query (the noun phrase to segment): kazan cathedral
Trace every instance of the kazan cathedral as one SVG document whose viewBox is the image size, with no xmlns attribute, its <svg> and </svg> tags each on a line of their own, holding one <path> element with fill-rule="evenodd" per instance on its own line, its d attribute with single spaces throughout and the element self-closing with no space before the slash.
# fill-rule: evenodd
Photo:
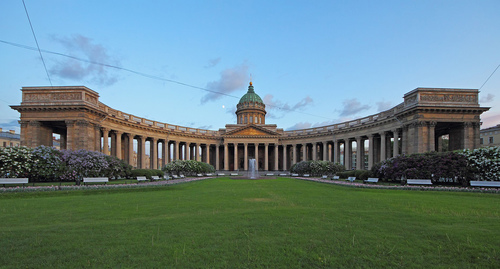
<svg viewBox="0 0 500 269">
<path fill-rule="evenodd" d="M 286 131 L 273 124 L 266 124 L 266 106 L 250 82 L 247 93 L 243 95 L 236 106 L 237 124 L 229 124 L 217 131 L 180 126 L 146 119 L 109 107 L 100 101 L 98 93 L 84 86 L 38 87 L 22 87 L 22 104 L 10 106 L 20 113 L 21 146 L 36 147 L 42 145 L 51 146 L 55 134 L 59 134 L 61 149 L 83 149 L 102 152 L 124 160 L 136 168 L 148 168 L 157 169 L 174 160 L 196 160 L 211 164 L 219 171 L 241 171 L 248 170 L 249 159 L 255 159 L 258 171 L 285 171 L 297 162 L 311 160 L 325 160 L 343 164 L 346 169 L 370 169 L 373 164 L 397 155 L 459 149 L 473 149 L 480 146 L 480 115 L 489 109 L 478 105 L 478 89 L 424 88 L 417 88 L 402 95 L 403 102 L 388 110 L 350 121 L 314 128 Z M 449 139 L 447 149 L 442 145 L 443 138 Z"/>
</svg>

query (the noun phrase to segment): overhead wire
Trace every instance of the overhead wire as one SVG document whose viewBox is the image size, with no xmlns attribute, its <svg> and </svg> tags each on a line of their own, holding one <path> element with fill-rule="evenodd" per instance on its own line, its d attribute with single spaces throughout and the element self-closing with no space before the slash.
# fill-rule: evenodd
<svg viewBox="0 0 500 269">
<path fill-rule="evenodd" d="M 39 44 L 37 40 L 35 32 L 30 19 L 27 8 L 25 4 L 24 0 L 22 0 L 23 4 L 26 14 L 34 39 L 37 46 L 40 57 L 42 62 L 48 79 L 51 86 L 53 86 L 52 83 L 50 76 L 45 63 L 42 53 L 40 49 Z"/>
<path fill-rule="evenodd" d="M 479 89 L 480 91 L 483 87 L 489 80 L 497 70 L 500 66 L 500 63 L 495 69 L 486 80 L 481 86 Z"/>
</svg>

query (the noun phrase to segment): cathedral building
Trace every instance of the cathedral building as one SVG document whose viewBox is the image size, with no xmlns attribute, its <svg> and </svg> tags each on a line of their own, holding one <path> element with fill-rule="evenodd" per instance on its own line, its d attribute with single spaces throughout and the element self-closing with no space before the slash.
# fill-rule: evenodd
<svg viewBox="0 0 500 269">
<path fill-rule="evenodd" d="M 229 124 L 217 131 L 179 126 L 138 117 L 110 107 L 99 101 L 99 93 L 83 86 L 43 87 L 22 87 L 22 104 L 10 106 L 20 113 L 21 135 L 21 145 L 31 147 L 42 145 L 53 146 L 53 135 L 59 135 L 61 149 L 83 149 L 102 152 L 124 160 L 138 168 L 150 167 L 157 170 L 167 163 L 177 159 L 202 161 L 213 165 L 217 170 L 230 171 L 248 170 L 249 159 L 255 159 L 258 171 L 285 171 L 297 162 L 311 160 L 325 160 L 341 163 L 348 169 L 370 169 L 373 164 L 397 155 L 442 150 L 442 137 L 449 139 L 448 150 L 480 148 L 480 115 L 489 109 L 478 105 L 478 89 L 418 88 L 404 94 L 404 102 L 386 111 L 349 121 L 321 127 L 289 131 L 285 131 L 275 124 L 266 124 L 266 106 L 250 82 L 247 93 L 243 95 L 236 106 L 236 124 Z"/>
</svg>

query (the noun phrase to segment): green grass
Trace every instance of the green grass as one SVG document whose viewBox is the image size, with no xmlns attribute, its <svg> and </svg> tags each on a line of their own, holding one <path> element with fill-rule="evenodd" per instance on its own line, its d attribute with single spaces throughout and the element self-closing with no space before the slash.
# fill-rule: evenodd
<svg viewBox="0 0 500 269">
<path fill-rule="evenodd" d="M 35 193 L 6 193 L 0 195 L 0 268 L 79 268 L 84 267 L 107 268 L 320 268 L 326 267 L 399 268 L 500 268 L 500 196 L 494 194 L 366 189 L 351 188 L 292 179 L 238 180 L 219 178 L 157 188 L 47 192 Z"/>
</svg>

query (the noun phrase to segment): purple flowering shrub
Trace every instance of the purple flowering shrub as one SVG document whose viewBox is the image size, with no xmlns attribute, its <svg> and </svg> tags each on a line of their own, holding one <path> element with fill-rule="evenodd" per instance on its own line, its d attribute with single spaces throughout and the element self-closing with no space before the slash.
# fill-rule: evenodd
<svg viewBox="0 0 500 269">
<path fill-rule="evenodd" d="M 115 178 L 128 177 L 131 173 L 131 166 L 115 157 L 106 155 L 102 153 L 98 152 L 83 150 L 72 151 L 70 150 L 61 150 L 61 159 L 65 167 L 64 172 L 60 179 L 73 181 L 78 179 L 80 177 L 102 177 Z"/>
<path fill-rule="evenodd" d="M 388 159 L 373 166 L 372 169 L 374 176 L 387 181 L 397 181 L 402 179 L 400 178 L 413 179 L 431 179 L 434 183 L 441 178 L 452 178 L 462 182 L 471 176 L 467 166 L 467 159 L 464 155 L 454 152 L 436 153 L 438 152 L 427 152 L 429 153 L 406 155 L 401 155 Z"/>
<path fill-rule="evenodd" d="M 61 155 L 60 151 L 53 147 L 48 147 L 44 145 L 37 147 L 32 150 L 32 171 L 29 176 L 31 180 L 36 181 L 54 181 L 58 180 L 60 176 L 64 173 L 64 167 L 62 164 Z"/>
</svg>

